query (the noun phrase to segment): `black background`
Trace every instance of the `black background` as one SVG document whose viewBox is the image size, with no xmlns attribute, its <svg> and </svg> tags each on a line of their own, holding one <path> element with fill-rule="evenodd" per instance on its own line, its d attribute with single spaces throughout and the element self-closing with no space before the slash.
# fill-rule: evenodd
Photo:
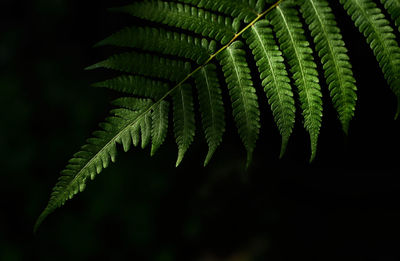
<svg viewBox="0 0 400 261">
<path fill-rule="evenodd" d="M 131 17 L 107 12 L 106 8 L 130 3 L 126 1 L 33 0 L 29 1 L 1 0 L 0 7 L 0 148 L 1 170 L 0 260 L 187 260 L 339 260 L 400 260 L 400 206 L 400 186 L 398 160 L 400 124 L 393 119 L 397 102 L 383 78 L 375 58 L 365 41 L 336 1 L 332 4 L 349 51 L 358 88 L 357 110 L 348 137 L 344 135 L 328 98 L 327 88 L 322 80 L 325 107 L 318 154 L 314 163 L 308 164 L 309 142 L 299 117 L 285 157 L 278 161 L 280 139 L 265 99 L 260 98 L 262 128 L 252 166 L 245 172 L 245 152 L 231 121 L 223 143 L 208 167 L 201 167 L 207 149 L 199 126 L 196 140 L 180 167 L 175 169 L 176 147 L 171 134 L 156 156 L 151 158 L 148 151 L 135 150 L 119 154 L 118 162 L 107 169 L 81 193 L 47 219 L 35 236 L 32 231 L 35 220 L 45 206 L 52 187 L 66 162 L 107 114 L 110 100 L 116 95 L 108 90 L 90 88 L 89 84 L 107 77 L 104 71 L 87 72 L 82 69 L 116 51 L 108 48 L 94 49 L 93 44 L 122 27 L 135 23 Z"/>
</svg>

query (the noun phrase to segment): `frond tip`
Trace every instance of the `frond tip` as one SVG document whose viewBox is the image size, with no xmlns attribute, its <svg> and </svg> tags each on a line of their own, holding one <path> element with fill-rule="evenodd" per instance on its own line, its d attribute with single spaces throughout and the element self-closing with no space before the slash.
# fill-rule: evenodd
<svg viewBox="0 0 400 261">
<path fill-rule="evenodd" d="M 131 98 L 120 98 L 113 103 L 121 107 L 112 111 L 112 116 L 106 119 L 105 123 L 100 124 L 101 130 L 93 132 L 93 137 L 87 140 L 87 144 L 81 147 L 80 152 L 76 153 L 62 172 L 54 188 L 47 206 L 40 216 L 35 226 L 35 231 L 44 219 L 57 208 L 63 205 L 67 199 L 71 199 L 76 194 L 84 190 L 88 178 L 92 179 L 112 162 L 115 162 L 117 151 L 117 143 L 122 144 L 125 151 L 130 149 L 132 142 L 135 146 L 142 137 L 142 145 L 145 146 L 147 142 L 147 138 L 149 129 L 146 123 L 149 116 L 149 110 L 152 105 L 151 100 Z"/>
</svg>

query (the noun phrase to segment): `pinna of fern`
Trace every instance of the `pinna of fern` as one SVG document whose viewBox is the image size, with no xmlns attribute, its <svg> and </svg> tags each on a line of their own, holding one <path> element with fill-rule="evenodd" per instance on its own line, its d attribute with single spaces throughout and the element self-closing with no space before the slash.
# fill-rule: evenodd
<svg viewBox="0 0 400 261">
<path fill-rule="evenodd" d="M 97 46 L 109 45 L 132 50 L 127 52 L 114 55 L 87 68 L 92 69 L 103 68 L 120 72 L 120 76 L 93 84 L 94 86 L 108 88 L 125 94 L 112 103 L 115 107 L 105 121 L 81 149 L 69 162 L 54 188 L 47 206 L 37 220 L 36 230 L 46 216 L 85 188 L 88 178 L 92 179 L 117 158 L 117 144 L 121 144 L 124 151 L 128 151 L 132 146 L 151 147 L 151 156 L 155 153 L 167 137 L 169 117 L 172 117 L 174 135 L 178 148 L 176 167 L 180 164 L 194 139 L 196 127 L 194 100 L 198 101 L 202 127 L 209 149 L 204 162 L 206 166 L 221 143 L 226 124 L 224 92 L 229 95 L 234 120 L 241 140 L 247 152 L 247 166 L 250 162 L 260 131 L 260 112 L 259 99 L 267 99 L 277 127 L 282 137 L 280 157 L 283 156 L 294 127 L 296 115 L 295 97 L 299 97 L 299 109 L 302 114 L 304 127 L 309 133 L 311 144 L 311 160 L 315 158 L 322 120 L 323 104 L 321 87 L 317 69 L 318 62 L 322 65 L 324 78 L 328 86 L 331 100 L 343 129 L 346 134 L 354 114 L 357 99 L 356 86 L 347 49 L 328 0 L 233 0 L 180 0 L 172 2 L 161 0 L 138 1 L 113 10 L 129 14 L 145 21 L 151 21 L 150 25 L 127 27 L 99 42 Z M 400 50 L 389 22 L 373 0 L 339 0 L 342 5 L 366 39 L 376 57 L 388 84 L 396 95 L 400 98 Z M 395 0 L 380 0 L 398 27 L 399 24 L 400 4 Z M 253 81 L 249 62 L 255 61 L 262 86 L 258 86 Z M 310 44 L 305 35 L 305 29 L 309 31 L 314 44 Z M 262 87 L 266 97 L 258 97 L 256 90 Z M 220 82 L 218 74 L 223 74 L 226 83 Z M 251 50 L 251 55 L 246 52 L 246 45 Z"/>
</svg>

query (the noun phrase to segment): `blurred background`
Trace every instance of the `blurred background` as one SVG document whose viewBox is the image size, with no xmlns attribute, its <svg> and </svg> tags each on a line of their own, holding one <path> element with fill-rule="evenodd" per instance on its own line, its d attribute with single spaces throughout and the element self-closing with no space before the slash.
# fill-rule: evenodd
<svg viewBox="0 0 400 261">
<path fill-rule="evenodd" d="M 174 167 L 177 149 L 171 132 L 166 143 L 153 158 L 149 151 L 136 150 L 119 154 L 117 163 L 105 170 L 78 195 L 46 220 L 35 236 L 32 231 L 35 220 L 46 205 L 52 188 L 71 155 L 78 150 L 110 109 L 109 101 L 116 95 L 108 90 L 90 88 L 91 83 L 107 78 L 104 71 L 87 72 L 82 69 L 104 58 L 116 50 L 91 48 L 95 43 L 117 30 L 135 22 L 131 17 L 107 12 L 107 8 L 130 3 L 125 1 L 32 0 L 28 1 L 0 0 L 0 162 L 2 168 L 0 186 L 0 260 L 153 260 L 157 261 L 186 260 L 212 261 L 289 260 L 399 260 L 400 230 L 400 192 L 399 167 L 400 123 L 393 120 L 396 100 L 384 80 L 376 61 L 364 40 L 341 9 L 335 10 L 349 50 L 359 90 L 359 100 L 349 136 L 344 135 L 329 100 L 325 98 L 324 124 L 321 133 L 318 156 L 313 164 L 308 163 L 309 149 L 307 133 L 303 130 L 300 116 L 284 159 L 278 160 L 280 137 L 265 99 L 260 100 L 263 126 L 251 168 L 245 170 L 245 152 L 231 121 L 223 143 L 208 167 L 201 167 L 207 148 L 199 125 L 196 140 L 179 169 Z M 330 96 L 323 82 L 324 96 Z"/>
</svg>

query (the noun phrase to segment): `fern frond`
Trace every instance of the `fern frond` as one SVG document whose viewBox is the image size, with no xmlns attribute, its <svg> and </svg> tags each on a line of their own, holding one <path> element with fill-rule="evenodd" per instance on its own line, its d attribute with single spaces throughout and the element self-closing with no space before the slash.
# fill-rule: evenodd
<svg viewBox="0 0 400 261">
<path fill-rule="evenodd" d="M 311 145 L 311 161 L 315 158 L 318 138 L 321 125 L 322 115 L 322 97 L 315 63 L 312 54 L 312 50 L 309 46 L 309 42 L 306 40 L 298 12 L 294 7 L 291 1 L 284 2 L 270 13 L 269 17 L 274 28 L 283 53 L 287 60 L 291 68 L 292 76 L 298 89 L 304 118 L 304 126 L 310 135 Z"/>
<path fill-rule="evenodd" d="M 141 54 L 134 52 L 125 53 L 114 55 L 107 59 L 86 68 L 88 70 L 103 68 L 111 69 L 123 72 L 164 79 L 176 82 L 185 77 L 190 72 L 191 64 L 179 60 L 175 60 L 148 54 Z"/>
<path fill-rule="evenodd" d="M 326 0 L 304 0 L 301 5 L 301 11 L 314 39 L 316 51 L 321 59 L 323 66 L 325 78 L 328 85 L 333 103 L 338 113 L 344 132 L 348 134 L 349 125 L 350 121 L 353 117 L 357 99 L 355 82 L 346 48 L 340 30 L 337 26 L 333 13 Z"/>
<path fill-rule="evenodd" d="M 398 98 L 398 109 L 396 114 L 396 118 L 398 117 L 400 110 L 400 48 L 395 39 L 395 36 L 388 20 L 384 16 L 380 10 L 372 0 L 340 0 L 340 2 L 351 17 L 360 31 L 365 37 L 379 63 L 385 78 L 392 90 Z"/>
<path fill-rule="evenodd" d="M 97 46 L 107 45 L 134 48 L 132 52 L 115 55 L 86 69 L 107 68 L 128 74 L 94 84 L 97 87 L 104 87 L 131 95 L 113 101 L 115 108 L 106 120 L 81 149 L 69 162 L 53 190 L 49 203 L 37 221 L 35 230 L 46 216 L 84 188 L 88 178 L 93 178 L 116 159 L 117 144 L 121 144 L 125 152 L 133 145 L 145 148 L 151 144 L 151 156 L 157 151 L 165 140 L 168 130 L 170 106 L 172 111 L 173 130 L 178 148 L 176 167 L 180 164 L 194 139 L 196 128 L 192 86 L 187 83 L 193 76 L 197 92 L 202 123 L 208 150 L 204 165 L 208 163 L 221 142 L 225 129 L 225 112 L 216 67 L 212 59 L 217 58 L 222 68 L 232 105 L 233 117 L 241 140 L 247 152 L 247 167 L 251 160 L 260 130 L 260 113 L 256 91 L 253 82 L 242 37 L 253 54 L 274 119 L 282 137 L 281 157 L 283 155 L 294 126 L 295 116 L 294 96 L 284 59 L 288 63 L 291 77 L 299 97 L 305 128 L 309 132 L 311 143 L 311 161 L 315 158 L 322 117 L 322 97 L 318 77 L 317 67 L 297 7 L 299 7 L 314 41 L 316 50 L 321 60 L 333 103 L 345 132 L 353 116 L 356 100 L 355 83 L 346 49 L 331 9 L 327 0 L 175 0 L 153 0 L 136 2 L 131 5 L 115 9 L 152 23 L 152 27 L 136 27 L 126 28 L 101 41 Z M 340 0 L 371 47 L 390 86 L 399 99 L 398 114 L 400 110 L 400 49 L 388 22 L 372 0 Z M 399 26 L 399 1 L 380 0 Z M 199 64 L 192 70 L 192 61 Z M 247 23 L 241 30 L 242 22 Z M 166 101 L 171 95 L 172 101 Z"/>
<path fill-rule="evenodd" d="M 220 60 L 228 87 L 231 98 L 233 110 L 233 114 L 240 137 L 247 151 L 247 167 L 250 163 L 252 158 L 253 151 L 255 147 L 259 132 L 260 124 L 260 114 L 256 92 L 251 79 L 250 70 L 245 57 L 245 52 L 243 49 L 243 43 L 239 41 L 234 42 L 222 52 L 220 54 L 217 58 Z"/>
<path fill-rule="evenodd" d="M 194 75 L 198 93 L 202 122 L 205 135 L 209 148 L 204 164 L 206 166 L 217 148 L 221 143 L 223 134 L 225 130 L 225 112 L 222 100 L 221 88 L 220 90 L 215 64 L 210 64 L 203 67 Z"/>
<path fill-rule="evenodd" d="M 400 31 L 400 1 L 398 0 L 380 0 L 380 1 L 388 12 L 393 20 L 394 20 L 395 24 Z"/>
<path fill-rule="evenodd" d="M 255 58 L 265 92 L 276 122 L 282 137 L 282 141 L 280 157 L 282 157 L 284 153 L 295 122 L 295 111 L 294 100 L 289 78 L 287 73 L 282 54 L 277 45 L 273 36 L 272 31 L 267 20 L 256 22 L 244 35 L 249 46 L 252 51 Z"/>
<path fill-rule="evenodd" d="M 199 64 L 203 63 L 215 52 L 216 46 L 216 42 L 212 40 L 203 39 L 195 37 L 182 33 L 173 32 L 162 29 L 147 27 L 132 27 L 128 28 L 125 28 L 114 34 L 99 42 L 96 46 L 101 46 L 110 45 L 122 47 L 128 47 L 170 55 L 177 56 L 193 60 Z"/>
<path fill-rule="evenodd" d="M 253 20 L 257 17 L 258 13 L 252 6 L 254 6 L 256 1 L 254 0 L 221 0 L 217 1 L 213 0 L 177 0 L 180 2 L 201 8 L 219 12 L 229 15 L 243 21 L 247 23 Z"/>
<path fill-rule="evenodd" d="M 172 93 L 173 103 L 173 108 L 174 130 L 177 146 L 178 144 L 178 158 L 175 166 L 179 166 L 186 152 L 190 146 L 193 141 L 195 133 L 195 120 L 192 90 L 190 85 L 185 84 L 185 85 L 180 86 Z"/>
<path fill-rule="evenodd" d="M 136 17 L 147 20 L 160 23 L 194 32 L 219 41 L 223 44 L 227 43 L 234 37 L 240 26 L 240 20 L 215 14 L 189 5 L 179 3 L 158 1 L 147 1 L 143 2 L 139 2 L 126 6 L 114 9 L 114 10 L 124 12 Z"/>
<path fill-rule="evenodd" d="M 160 103 L 156 104 L 156 105 L 151 115 L 152 119 L 152 133 L 151 131 L 152 138 L 152 142 L 151 155 L 152 157 L 155 153 L 164 142 L 165 139 L 167 135 L 168 127 L 169 104 L 169 103 L 165 101 L 161 101 Z"/>
<path fill-rule="evenodd" d="M 104 123 L 100 124 L 101 130 L 93 132 L 93 138 L 87 139 L 87 144 L 82 147 L 80 152 L 76 153 L 62 172 L 60 177 L 52 192 L 48 205 L 39 217 L 35 225 L 35 231 L 46 216 L 65 203 L 66 199 L 70 199 L 76 194 L 84 190 L 87 178 L 92 179 L 112 162 L 115 162 L 117 151 L 117 143 L 122 144 L 125 151 L 129 149 L 133 140 L 138 140 L 138 131 L 141 127 L 145 134 L 146 130 L 143 123 L 149 115 L 148 110 L 152 104 L 152 100 L 147 100 L 132 98 L 123 98 L 113 102 L 123 107 L 111 111 L 112 116 L 106 119 Z"/>
<path fill-rule="evenodd" d="M 123 75 L 118 77 L 104 81 L 92 84 L 92 86 L 97 87 L 102 87 L 106 88 L 120 92 L 130 94 L 141 97 L 148 98 L 157 99 L 162 97 L 169 89 L 169 85 L 163 82 L 146 78 L 145 77 L 129 75 Z"/>
</svg>

